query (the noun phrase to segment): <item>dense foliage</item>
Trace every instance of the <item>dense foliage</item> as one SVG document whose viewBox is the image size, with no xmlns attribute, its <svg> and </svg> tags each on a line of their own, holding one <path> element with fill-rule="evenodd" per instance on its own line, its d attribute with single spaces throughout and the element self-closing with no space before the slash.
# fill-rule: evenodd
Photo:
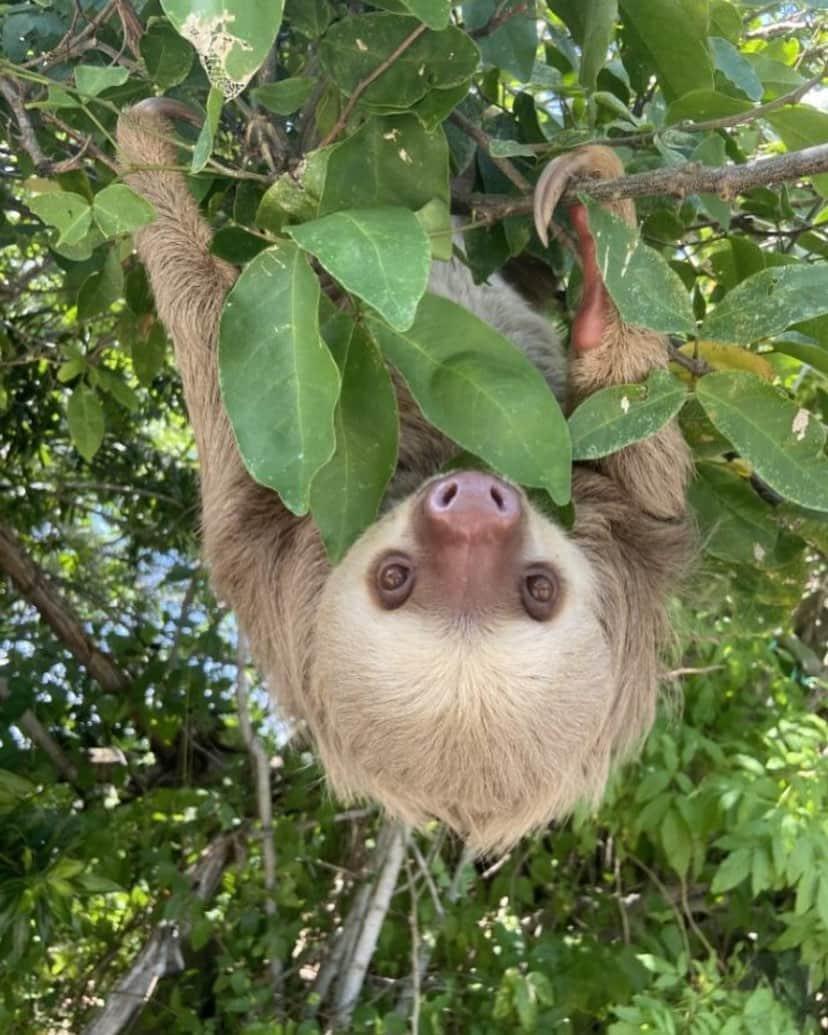
<svg viewBox="0 0 828 1035">
<path fill-rule="evenodd" d="M 120 999 L 129 1014 L 99 1030 L 313 1034 L 336 1014 L 354 1032 L 809 1033 L 825 1026 L 828 958 L 828 732 L 825 626 L 828 475 L 823 424 L 828 406 L 828 154 L 802 179 L 797 168 L 720 197 L 681 177 L 797 153 L 828 140 L 822 81 L 828 34 L 824 0 L 763 4 L 725 0 L 477 0 L 289 1 L 44 0 L 0 5 L 0 572 L 0 902 L 0 1030 L 14 1032 L 81 1031 Z M 343 811 L 249 673 L 232 617 L 212 597 L 198 559 L 196 464 L 176 371 L 130 236 L 154 214 L 120 179 L 112 136 L 119 111 L 157 92 L 178 98 L 205 116 L 201 132 L 183 133 L 182 166 L 216 231 L 214 251 L 244 268 L 222 323 L 221 360 L 224 395 L 249 466 L 297 512 L 312 511 L 335 558 L 374 516 L 395 463 L 397 426 L 386 361 L 403 374 L 426 415 L 469 453 L 549 497 L 566 521 L 571 457 L 598 457 L 651 433 L 677 412 L 699 462 L 691 497 L 705 544 L 699 574 L 675 610 L 674 707 L 666 707 L 640 761 L 616 777 L 605 805 L 524 843 L 503 860 L 473 861 L 438 827 L 406 840 L 369 808 Z M 579 281 L 564 233 L 544 249 L 531 230 L 527 193 L 547 159 L 581 142 L 609 140 L 632 172 L 667 172 L 639 201 L 640 235 L 589 204 L 610 291 L 626 318 L 673 334 L 671 373 L 591 399 L 568 418 L 504 339 L 424 293 L 430 258 L 450 254 L 450 209 L 461 212 L 468 259 L 480 279 L 502 268 L 564 323 Z M 360 935 L 380 915 L 382 877 L 397 881 L 375 948 Z M 136 994 L 142 958 L 157 968 L 146 1006 Z"/>
</svg>

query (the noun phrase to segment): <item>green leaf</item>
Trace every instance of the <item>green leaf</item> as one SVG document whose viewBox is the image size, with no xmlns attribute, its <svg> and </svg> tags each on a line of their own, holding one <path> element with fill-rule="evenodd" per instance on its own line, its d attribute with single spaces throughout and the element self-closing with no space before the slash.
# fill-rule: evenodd
<svg viewBox="0 0 828 1035">
<path fill-rule="evenodd" d="M 77 65 L 74 71 L 76 89 L 83 95 L 93 97 L 110 88 L 121 85 L 128 79 L 129 74 L 128 69 L 121 66 L 107 66 Z"/>
<path fill-rule="evenodd" d="M 484 63 L 493 66 L 514 77 L 521 82 L 529 82 L 533 75 L 538 44 L 537 22 L 522 0 L 508 0 L 498 9 L 504 19 L 494 32 L 490 32 L 480 37 L 479 42 L 480 53 Z"/>
<path fill-rule="evenodd" d="M 721 37 L 713 36 L 709 40 L 713 51 L 716 67 L 722 74 L 751 100 L 756 102 L 761 99 L 764 91 L 762 83 L 752 65 L 733 43 Z"/>
<path fill-rule="evenodd" d="M 133 391 L 119 375 L 99 366 L 96 370 L 99 387 L 113 398 L 130 413 L 134 413 L 138 409 L 139 403 L 137 396 Z"/>
<path fill-rule="evenodd" d="M 164 329 L 159 321 L 155 321 L 145 341 L 134 341 L 131 346 L 131 356 L 133 369 L 137 378 L 142 385 L 149 386 L 161 368 L 163 364 L 167 349 L 167 341 Z"/>
<path fill-rule="evenodd" d="M 594 90 L 598 74 L 607 61 L 609 46 L 613 36 L 618 13 L 617 0 L 586 0 L 581 4 L 583 23 L 583 37 L 581 45 L 582 51 L 579 80 L 588 90 Z"/>
<path fill-rule="evenodd" d="M 105 428 L 103 408 L 95 392 L 86 385 L 82 384 L 77 386 L 68 400 L 67 410 L 69 429 L 72 440 L 79 453 L 89 462 L 102 444 Z"/>
<path fill-rule="evenodd" d="M 552 391 L 531 361 L 498 332 L 461 307 L 440 296 L 425 295 L 412 328 L 404 333 L 395 332 L 368 313 L 368 328 L 387 357 L 402 374 L 427 420 L 464 448 L 516 483 L 546 489 L 560 506 L 570 499 L 570 443 L 565 421 Z"/>
<path fill-rule="evenodd" d="M 711 890 L 714 895 L 723 893 L 735 887 L 747 878 L 751 873 L 752 850 L 747 848 L 740 848 L 728 855 L 719 867 L 712 881 Z"/>
<path fill-rule="evenodd" d="M 698 0 L 621 0 L 622 11 L 649 52 L 655 65 L 660 85 L 668 101 L 697 89 L 713 89 L 713 69 L 707 42 L 707 4 Z"/>
<path fill-rule="evenodd" d="M 753 566 L 764 566 L 774 558 L 779 532 L 778 528 L 768 506 L 757 495 L 748 483 L 729 468 L 720 464 L 700 463 L 696 469 L 696 477 L 690 486 L 688 496 L 700 526 L 705 552 L 728 562 Z"/>
<path fill-rule="evenodd" d="M 774 351 L 793 357 L 810 366 L 828 376 L 828 348 L 814 343 L 783 340 L 772 342 Z"/>
<path fill-rule="evenodd" d="M 449 207 L 441 200 L 433 199 L 415 213 L 418 220 L 429 238 L 432 258 L 436 260 L 448 261 L 452 258 L 453 250 L 453 229 Z"/>
<path fill-rule="evenodd" d="M 762 379 L 744 372 L 716 372 L 703 376 L 696 384 L 696 396 L 717 429 L 730 440 L 742 456 L 751 463 L 759 477 L 785 498 L 807 508 L 823 511 L 828 510 L 828 460 L 824 454 L 825 432 L 818 420 L 806 410 L 799 407 Z"/>
<path fill-rule="evenodd" d="M 139 228 L 150 223 L 155 219 L 156 213 L 152 204 L 125 184 L 115 183 L 106 187 L 95 196 L 93 204 L 93 215 L 98 226 L 106 237 L 114 237 L 120 234 L 132 233 Z"/>
<path fill-rule="evenodd" d="M 335 416 L 336 449 L 331 459 L 314 478 L 311 491 L 311 511 L 321 534 L 331 561 L 337 563 L 356 539 L 376 518 L 386 487 L 396 468 L 398 439 L 398 419 L 396 395 L 384 362 L 366 333 L 345 316 L 337 316 L 324 328 L 325 336 L 340 369 L 342 386 Z"/>
<path fill-rule="evenodd" d="M 792 324 L 828 313 L 828 262 L 803 264 L 771 267 L 748 277 L 727 293 L 706 318 L 699 337 L 721 341 L 748 344 L 780 333 Z"/>
<path fill-rule="evenodd" d="M 206 117 L 199 134 L 193 153 L 191 163 L 191 173 L 195 174 L 201 171 L 206 165 L 212 153 L 215 136 L 219 125 L 224 98 L 224 94 L 214 85 L 209 92 L 206 104 Z"/>
<path fill-rule="evenodd" d="M 789 151 L 797 150 L 824 143 L 828 138 L 828 113 L 803 104 L 799 104 L 768 113 L 764 117 L 780 137 Z M 821 196 L 828 198 L 828 173 L 813 176 L 812 181 Z"/>
<path fill-rule="evenodd" d="M 298 110 L 308 98 L 313 90 L 315 83 L 313 79 L 305 77 L 291 77 L 255 88 L 251 93 L 254 100 L 268 110 L 280 115 L 288 115 Z"/>
<path fill-rule="evenodd" d="M 302 248 L 315 256 L 326 270 L 345 288 L 372 306 L 394 328 L 405 331 L 413 323 L 418 304 L 426 289 L 431 264 L 430 243 L 415 214 L 404 208 L 374 209 L 341 211 L 292 228 L 287 231 Z"/>
<path fill-rule="evenodd" d="M 342 209 L 365 208 L 402 205 L 416 211 L 434 198 L 449 203 L 449 160 L 447 143 L 442 128 L 428 133 L 413 115 L 371 119 L 353 135 L 333 148 L 328 161 L 319 215 Z"/>
<path fill-rule="evenodd" d="M 150 78 L 161 91 L 165 91 L 183 82 L 189 74 L 192 66 L 194 53 L 192 46 L 177 33 L 165 21 L 155 20 L 141 37 L 140 50 Z"/>
<path fill-rule="evenodd" d="M 430 28 L 438 30 L 446 28 L 449 24 L 451 9 L 451 0 L 402 0 L 403 5 L 409 10 L 414 17 L 427 24 Z"/>
<path fill-rule="evenodd" d="M 248 0 L 161 0 L 161 6 L 174 27 L 196 50 L 212 85 L 228 98 L 238 95 L 266 58 L 282 22 L 283 0 L 270 0 L 255 2 Z"/>
<path fill-rule="evenodd" d="M 676 808 L 672 806 L 664 817 L 660 831 L 662 847 L 670 865 L 680 877 L 685 877 L 689 869 L 692 841 L 686 821 Z"/>
<path fill-rule="evenodd" d="M 92 222 L 92 210 L 85 198 L 75 193 L 63 191 L 52 191 L 32 197 L 29 201 L 29 207 L 42 221 L 57 228 L 59 232 L 58 244 L 77 244 L 87 234 Z"/>
<path fill-rule="evenodd" d="M 430 89 L 454 87 L 466 81 L 476 71 L 479 61 L 478 49 L 468 35 L 457 28 L 451 27 L 439 32 L 428 30 L 395 59 L 385 71 L 360 94 L 359 103 L 374 110 L 388 108 L 398 111 L 409 107 L 424 97 Z M 379 66 L 388 61 L 418 25 L 417 20 L 393 14 L 374 13 L 343 18 L 329 30 L 320 47 L 320 57 L 324 68 L 346 95 L 351 95 Z"/>
<path fill-rule="evenodd" d="M 636 230 L 598 204 L 586 198 L 590 225 L 596 244 L 596 259 L 605 284 L 623 319 L 630 324 L 664 332 L 695 333 L 696 325 L 690 301 L 683 283 L 658 252 L 643 243 Z"/>
<path fill-rule="evenodd" d="M 255 480 L 276 490 L 293 513 L 302 514 L 308 510 L 311 483 L 316 472 L 330 459 L 335 447 L 333 419 L 339 391 L 339 377 L 336 365 L 320 337 L 318 321 L 319 285 L 303 253 L 293 242 L 283 242 L 257 255 L 244 270 L 228 295 L 220 325 L 219 364 L 222 395 L 245 464 Z"/>
<path fill-rule="evenodd" d="M 752 109 L 753 105 L 748 101 L 709 89 L 699 89 L 684 94 L 670 104 L 666 118 L 668 125 L 683 121 L 699 122 L 707 119 L 718 118 L 742 113 Z"/>
<path fill-rule="evenodd" d="M 574 461 L 596 459 L 613 453 L 635 442 L 649 437 L 657 432 L 679 412 L 687 397 L 687 389 L 682 383 L 665 371 L 653 370 L 644 384 L 630 384 L 618 385 L 597 391 L 585 399 L 569 418 L 569 424 Z"/>
<path fill-rule="evenodd" d="M 86 278 L 78 294 L 77 306 L 78 320 L 85 320 L 99 313 L 105 312 L 111 305 L 123 297 L 123 272 L 117 247 L 109 246 L 103 267 Z"/>
</svg>

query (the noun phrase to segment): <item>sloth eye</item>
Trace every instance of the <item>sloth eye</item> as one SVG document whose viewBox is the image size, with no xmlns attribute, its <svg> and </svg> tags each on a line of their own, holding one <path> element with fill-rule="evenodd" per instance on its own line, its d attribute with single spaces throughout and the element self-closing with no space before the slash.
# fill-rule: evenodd
<svg viewBox="0 0 828 1035">
<path fill-rule="evenodd" d="M 405 557 L 394 555 L 384 559 L 377 568 L 375 579 L 376 587 L 381 605 L 388 610 L 396 609 L 406 602 L 414 587 L 414 571 L 409 561 Z"/>
<path fill-rule="evenodd" d="M 555 610 L 559 596 L 560 588 L 558 579 L 551 570 L 544 568 L 533 568 L 525 575 L 522 583 L 521 592 L 524 607 L 530 617 L 537 621 L 544 621 L 551 617 Z"/>
</svg>

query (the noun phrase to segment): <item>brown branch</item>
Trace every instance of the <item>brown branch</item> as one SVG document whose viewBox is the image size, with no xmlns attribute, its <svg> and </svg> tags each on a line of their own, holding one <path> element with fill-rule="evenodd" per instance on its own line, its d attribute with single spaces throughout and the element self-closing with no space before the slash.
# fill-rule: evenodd
<svg viewBox="0 0 828 1035">
<path fill-rule="evenodd" d="M 81 144 L 82 151 L 87 153 L 96 160 L 104 164 L 114 172 L 120 175 L 120 170 L 115 160 L 105 153 L 93 140 L 91 135 L 80 132 L 67 124 L 53 113 L 44 111 L 42 117 L 44 121 L 54 126 L 69 137 Z"/>
<path fill-rule="evenodd" d="M 497 157 L 491 154 L 491 142 L 488 135 L 472 121 L 458 111 L 454 111 L 450 116 L 450 120 L 466 133 L 488 156 L 493 163 L 522 193 L 531 190 L 531 185 L 515 166 L 512 162 L 505 158 Z"/>
<path fill-rule="evenodd" d="M 820 72 L 789 92 L 763 104 L 744 112 L 704 121 L 685 120 L 678 123 L 672 128 L 685 132 L 704 132 L 727 128 L 750 122 L 762 117 L 768 113 L 799 102 L 806 93 L 822 83 L 828 73 L 828 69 L 823 68 Z"/>
<path fill-rule="evenodd" d="M 19 130 L 22 145 L 30 156 L 37 171 L 49 169 L 50 163 L 40 146 L 32 123 L 24 104 L 24 98 L 16 81 L 0 76 L 0 90 L 15 117 Z"/>
<path fill-rule="evenodd" d="M 109 18 L 116 6 L 115 0 L 110 0 L 85 26 L 78 34 L 74 36 L 75 18 L 67 32 L 54 49 L 46 54 L 31 59 L 22 65 L 27 68 L 36 67 L 42 72 L 57 64 L 64 62 L 94 46 L 92 38 L 99 27 Z"/>
<path fill-rule="evenodd" d="M 330 132 L 320 141 L 319 148 L 324 147 L 332 143 L 344 128 L 357 103 L 368 87 L 387 71 L 394 63 L 428 28 L 427 24 L 421 23 L 407 36 L 401 42 L 389 56 L 385 59 L 364 79 L 358 83 L 340 115 Z"/>
<path fill-rule="evenodd" d="M 78 769 L 66 755 L 61 747 L 39 720 L 31 709 L 26 709 L 14 722 L 29 738 L 33 743 L 49 757 L 56 769 L 67 782 L 76 785 L 78 778 Z M 5 679 L 0 678 L 0 701 L 7 699 L 10 693 Z"/>
<path fill-rule="evenodd" d="M 185 966 L 179 943 L 189 936 L 191 924 L 185 921 L 158 923 L 126 974 L 116 984 L 100 1014 L 85 1028 L 84 1035 L 115 1035 L 127 1029 L 142 1011 L 153 995 L 158 982 L 165 977 L 181 972 Z M 234 839 L 234 835 L 221 835 L 208 845 L 195 865 L 189 870 L 194 895 L 203 902 L 208 902 L 216 890 L 229 861 L 230 849 Z"/>
<path fill-rule="evenodd" d="M 57 637 L 106 692 L 121 693 L 130 685 L 131 679 L 117 664 L 111 656 L 95 644 L 84 629 L 81 621 L 72 608 L 38 566 L 28 555 L 20 542 L 9 529 L 0 524 L 0 569 L 8 575 L 22 597 L 38 611 Z"/>
<path fill-rule="evenodd" d="M 757 187 L 805 178 L 828 171 L 828 143 L 776 156 L 757 159 L 743 164 L 714 167 L 691 162 L 602 181 L 584 179 L 573 183 L 564 194 L 564 200 L 574 201 L 582 194 L 599 201 L 612 201 L 620 199 L 659 196 L 673 196 L 681 198 L 698 193 L 710 193 L 729 199 Z M 533 201 L 531 195 L 516 197 L 472 194 L 466 199 L 460 199 L 479 221 L 489 225 L 512 215 L 532 213 Z"/>
</svg>

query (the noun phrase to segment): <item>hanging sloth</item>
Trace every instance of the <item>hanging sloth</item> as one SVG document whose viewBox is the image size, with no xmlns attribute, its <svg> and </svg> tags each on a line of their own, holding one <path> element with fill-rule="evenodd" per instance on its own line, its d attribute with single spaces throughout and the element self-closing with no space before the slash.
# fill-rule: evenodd
<svg viewBox="0 0 828 1035">
<path fill-rule="evenodd" d="M 601 461 L 576 465 L 573 477 L 575 525 L 566 532 L 533 506 L 522 490 L 493 475 L 470 470 L 439 473 L 457 448 L 428 425 L 401 383 L 398 387 L 401 427 L 399 465 L 388 507 L 332 569 L 313 521 L 290 513 L 274 492 L 254 482 L 243 466 L 220 396 L 215 345 L 224 299 L 238 271 L 210 253 L 211 232 L 179 172 L 169 119 L 181 113 L 175 102 L 151 98 L 120 116 L 118 135 L 127 182 L 154 205 L 158 218 L 136 236 L 138 253 L 147 268 L 159 314 L 174 343 L 200 459 L 204 548 L 216 592 L 232 606 L 280 710 L 307 722 L 334 791 L 345 799 L 369 796 L 412 826 L 438 816 L 481 852 L 501 851 L 527 832 L 569 812 L 578 801 L 600 799 L 611 766 L 635 749 L 653 724 L 660 652 L 669 628 L 664 606 L 691 553 L 693 538 L 684 503 L 691 456 L 675 424 Z M 602 282 L 584 206 L 569 210 L 583 269 L 582 299 L 574 321 L 568 362 L 551 325 L 498 275 L 476 287 L 462 262 L 434 263 L 429 289 L 463 305 L 512 340 L 537 364 L 566 408 L 600 388 L 642 379 L 668 362 L 664 336 L 623 323 Z M 536 223 L 543 236 L 555 205 L 573 175 L 616 177 L 623 169 L 612 150 L 589 145 L 548 165 L 535 192 Z M 634 225 L 633 203 L 619 201 L 612 209 Z"/>
</svg>

